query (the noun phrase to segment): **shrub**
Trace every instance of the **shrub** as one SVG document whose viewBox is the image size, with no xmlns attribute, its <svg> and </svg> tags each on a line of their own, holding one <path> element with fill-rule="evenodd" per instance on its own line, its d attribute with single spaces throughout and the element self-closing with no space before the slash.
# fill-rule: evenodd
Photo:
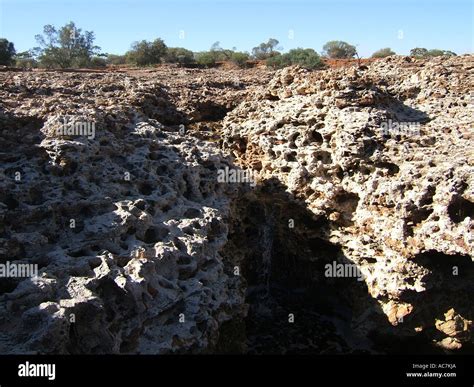
<svg viewBox="0 0 474 387">
<path fill-rule="evenodd" d="M 233 63 L 242 68 L 247 66 L 247 62 L 249 59 L 249 54 L 242 52 L 232 52 L 230 56 L 230 59 Z"/>
<path fill-rule="evenodd" d="M 456 56 L 455 52 L 445 50 L 435 49 L 428 50 L 425 48 L 415 48 L 410 51 L 410 56 L 421 57 L 425 57 L 446 56 Z"/>
<path fill-rule="evenodd" d="M 43 34 L 35 37 L 40 46 L 37 50 L 39 54 L 39 61 L 41 66 L 66 68 L 69 67 L 86 67 L 91 65 L 92 56 L 100 55 L 100 47 L 94 45 L 95 36 L 93 32 L 89 31 L 81 32 L 82 30 L 77 28 L 72 21 L 58 30 L 53 25 L 46 25 L 43 30 Z"/>
<path fill-rule="evenodd" d="M 134 42 L 130 50 L 126 54 L 126 62 L 132 64 L 139 66 L 145 66 L 157 64 L 161 63 L 162 60 L 166 54 L 167 48 L 163 40 L 159 38 L 151 42 L 144 40 L 138 42 Z"/>
<path fill-rule="evenodd" d="M 372 58 L 382 58 L 387 57 L 392 55 L 396 55 L 396 53 L 389 48 L 383 48 L 377 51 L 372 54 Z"/>
<path fill-rule="evenodd" d="M 122 65 L 126 63 L 126 56 L 124 55 L 122 55 L 108 54 L 106 58 L 106 61 L 108 65 Z"/>
<path fill-rule="evenodd" d="M 196 54 L 196 61 L 199 65 L 207 67 L 211 67 L 215 66 L 216 62 L 216 59 L 214 53 L 210 51 L 206 51 L 204 52 L 200 52 Z"/>
<path fill-rule="evenodd" d="M 95 68 L 103 68 L 107 67 L 107 62 L 106 58 L 100 57 L 93 57 L 92 59 L 91 57 L 90 67 Z"/>
<path fill-rule="evenodd" d="M 269 58 L 266 62 L 267 66 L 275 68 L 280 68 L 285 67 L 291 65 L 299 65 L 304 68 L 309 69 L 314 69 L 324 67 L 321 57 L 317 54 L 315 50 L 309 48 L 307 49 L 298 48 L 296 49 L 291 49 L 288 53 L 279 55 Z"/>
<path fill-rule="evenodd" d="M 268 58 L 265 62 L 268 67 L 277 68 L 281 68 L 292 65 L 289 59 L 288 54 L 278 54 Z"/>
<path fill-rule="evenodd" d="M 425 48 L 415 48 L 410 51 L 410 56 L 420 57 L 424 57 L 427 56 L 428 52 L 429 51 Z"/>
<path fill-rule="evenodd" d="M 7 39 L 1 38 L 0 41 L 0 65 L 11 65 L 13 62 L 13 58 L 15 54 L 15 50 L 14 45 L 13 43 L 8 41 Z"/>
<path fill-rule="evenodd" d="M 342 41 L 331 41 L 326 43 L 323 47 L 323 55 L 333 59 L 348 59 L 353 58 L 356 54 L 356 50 L 355 46 L 354 46 Z"/>
<path fill-rule="evenodd" d="M 164 59 L 166 63 L 169 63 L 190 64 L 194 62 L 194 56 L 193 52 L 184 48 L 178 47 L 174 47 L 172 48 L 168 48 Z"/>
<path fill-rule="evenodd" d="M 31 51 L 26 51 L 24 52 L 18 53 L 14 56 L 15 66 L 21 68 L 25 69 L 30 68 L 35 68 L 38 66 L 38 62 L 35 60 L 34 55 Z"/>
<path fill-rule="evenodd" d="M 452 52 L 452 51 L 436 49 L 432 49 L 428 51 L 428 56 L 456 56 L 456 53 Z"/>
</svg>

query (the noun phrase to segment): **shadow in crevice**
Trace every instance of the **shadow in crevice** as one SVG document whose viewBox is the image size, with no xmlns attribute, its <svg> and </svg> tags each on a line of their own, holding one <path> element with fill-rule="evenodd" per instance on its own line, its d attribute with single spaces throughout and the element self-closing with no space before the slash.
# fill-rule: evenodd
<svg viewBox="0 0 474 387">
<path fill-rule="evenodd" d="M 405 104 L 401 101 L 395 98 L 390 96 L 386 104 L 384 104 L 387 110 L 391 116 L 392 120 L 400 122 L 406 122 L 424 124 L 430 121 L 431 119 L 428 114 L 418 109 L 413 108 Z"/>
<path fill-rule="evenodd" d="M 457 195 L 452 200 L 448 207 L 448 213 L 451 220 L 455 223 L 459 223 L 463 221 L 467 217 L 474 218 L 474 203 L 466 199 L 461 196 Z"/>
<path fill-rule="evenodd" d="M 368 337 L 360 334 L 364 329 L 355 330 L 355 324 L 361 324 L 359 315 L 364 312 L 371 324 L 376 320 L 376 327 L 386 332 L 395 332 L 396 328 L 389 324 L 378 303 L 369 295 L 366 284 L 354 276 L 339 278 L 325 276 L 327 265 L 339 264 L 352 265 L 339 246 L 328 241 L 327 234 L 329 224 L 325 216 L 315 216 L 303 203 L 299 203 L 287 193 L 284 185 L 276 179 L 271 179 L 239 199 L 235 204 L 234 217 L 230 229 L 229 242 L 222 255 L 240 254 L 242 273 L 247 285 L 246 301 L 249 305 L 248 317 L 244 321 L 247 341 L 245 352 L 252 354 L 315 354 L 372 353 L 372 344 Z"/>
<path fill-rule="evenodd" d="M 467 320 L 474 320 L 474 306 L 471 301 L 474 290 L 474 263 L 469 255 L 457 254 L 449 255 L 433 250 L 415 255 L 413 261 L 430 272 L 423 279 L 427 290 L 421 295 L 414 291 L 407 291 L 402 294 L 401 301 L 417 305 L 410 317 L 410 324 L 422 325 L 427 326 L 424 335 L 429 334 L 438 340 L 442 340 L 445 336 L 433 326 L 436 320 L 445 321 L 445 313 L 452 309 Z M 474 353 L 474 347 L 472 342 L 464 342 L 461 353 Z M 469 335 L 468 331 L 463 331 L 462 327 L 457 328 L 461 328 L 457 335 L 464 336 Z"/>
</svg>

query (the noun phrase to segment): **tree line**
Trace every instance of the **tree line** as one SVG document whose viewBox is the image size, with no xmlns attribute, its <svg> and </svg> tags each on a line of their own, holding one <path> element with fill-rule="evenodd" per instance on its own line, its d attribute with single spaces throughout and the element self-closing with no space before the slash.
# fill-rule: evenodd
<svg viewBox="0 0 474 387">
<path fill-rule="evenodd" d="M 251 53 L 238 51 L 234 48 L 230 49 L 222 48 L 219 42 L 214 43 L 208 51 L 194 52 L 182 47 L 167 47 L 164 41 L 159 38 L 152 41 L 143 40 L 133 43 L 128 51 L 123 55 L 119 55 L 102 53 L 100 47 L 94 45 L 95 36 L 92 31 L 83 31 L 72 22 L 69 23 L 58 29 L 51 25 L 44 26 L 43 33 L 35 36 L 38 46 L 24 52 L 16 52 L 14 44 L 6 39 L 0 37 L 0 65 L 14 66 L 22 68 L 98 68 L 114 65 L 148 66 L 163 63 L 174 63 L 184 66 L 196 65 L 203 67 L 214 67 L 217 62 L 228 61 L 242 68 L 248 66 L 250 60 L 266 61 L 267 66 L 274 68 L 281 68 L 289 65 L 296 64 L 309 69 L 325 67 L 322 58 L 339 59 L 349 59 L 359 57 L 355 46 L 343 41 L 329 41 L 323 47 L 321 55 L 311 48 L 295 48 L 286 53 L 281 53 L 278 40 L 271 38 L 252 49 Z M 410 56 L 421 57 L 428 57 L 445 55 L 452 56 L 455 52 L 436 49 L 415 48 L 410 51 Z M 389 48 L 384 48 L 375 52 L 371 57 L 380 58 L 397 54 Z"/>
</svg>

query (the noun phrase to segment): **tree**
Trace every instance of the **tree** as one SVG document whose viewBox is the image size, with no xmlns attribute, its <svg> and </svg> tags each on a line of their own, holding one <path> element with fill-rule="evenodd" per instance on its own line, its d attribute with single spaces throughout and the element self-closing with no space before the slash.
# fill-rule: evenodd
<svg viewBox="0 0 474 387">
<path fill-rule="evenodd" d="M 428 51 L 428 56 L 456 56 L 456 53 L 455 53 L 451 51 L 436 49 L 432 49 Z"/>
<path fill-rule="evenodd" d="M 22 52 L 18 53 L 14 56 L 15 66 L 21 68 L 25 69 L 28 68 L 35 68 L 38 66 L 38 62 L 35 60 L 35 56 L 33 52 L 31 51 L 24 51 L 26 52 Z"/>
<path fill-rule="evenodd" d="M 428 55 L 428 50 L 425 48 L 415 48 L 410 51 L 410 56 L 420 57 L 424 57 Z"/>
<path fill-rule="evenodd" d="M 108 65 L 122 65 L 126 63 L 126 56 L 124 55 L 107 54 L 106 61 Z"/>
<path fill-rule="evenodd" d="M 345 42 L 341 41 L 328 41 L 323 47 L 323 55 L 333 59 L 348 59 L 353 58 L 356 54 L 356 47 Z"/>
<path fill-rule="evenodd" d="M 106 68 L 107 66 L 107 62 L 106 58 L 100 57 L 92 57 L 91 60 L 90 67 L 95 68 Z"/>
<path fill-rule="evenodd" d="M 233 63 L 242 68 L 247 66 L 247 62 L 249 59 L 249 55 L 248 53 L 240 52 L 232 52 L 230 59 Z"/>
<path fill-rule="evenodd" d="M 217 41 L 215 42 L 211 45 L 210 52 L 213 52 L 218 53 L 223 51 L 224 50 L 220 47 L 220 43 L 221 42 Z"/>
<path fill-rule="evenodd" d="M 389 48 L 383 48 L 379 50 L 378 50 L 372 54 L 372 58 L 382 58 L 387 57 L 392 55 L 396 55 L 396 53 Z"/>
<path fill-rule="evenodd" d="M 15 55 L 15 51 L 14 44 L 6 39 L 4 38 L 0 38 L 0 65 L 8 65 L 12 64 L 14 55 Z"/>
<path fill-rule="evenodd" d="M 206 52 L 202 52 L 196 53 L 196 61 L 199 65 L 207 67 L 212 67 L 215 65 L 216 61 L 214 53 L 210 51 L 204 51 Z"/>
<path fill-rule="evenodd" d="M 220 46 L 220 42 L 216 41 L 218 42 L 213 43 L 209 51 L 214 57 L 215 61 L 226 61 L 231 60 L 232 55 L 235 50 L 225 49 Z"/>
<path fill-rule="evenodd" d="M 126 59 L 127 63 L 131 63 L 140 66 L 144 66 L 156 64 L 160 63 L 166 54 L 167 48 L 163 40 L 159 38 L 151 42 L 144 40 L 138 42 L 134 42 L 130 50 L 126 54 Z"/>
<path fill-rule="evenodd" d="M 436 49 L 427 50 L 426 48 L 415 48 L 410 51 L 410 56 L 421 57 L 425 57 L 446 56 L 456 56 L 456 53 L 452 52 L 452 51 Z"/>
<path fill-rule="evenodd" d="M 255 59 L 262 60 L 267 59 L 278 54 L 277 47 L 279 43 L 279 41 L 273 38 L 270 38 L 267 43 L 262 43 L 258 46 L 253 48 L 252 50 L 252 54 Z"/>
<path fill-rule="evenodd" d="M 287 53 L 275 56 L 268 58 L 266 62 L 267 66 L 275 68 L 282 68 L 291 65 L 299 65 L 304 68 L 309 69 L 313 69 L 325 67 L 320 57 L 315 50 L 308 48 L 309 49 L 298 48 L 291 50 Z"/>
<path fill-rule="evenodd" d="M 449 50 L 445 50 L 444 52 L 443 50 L 443 55 L 448 56 L 456 56 L 458 55 L 454 52 Z"/>
<path fill-rule="evenodd" d="M 94 56 L 101 56 L 100 51 L 100 47 L 94 45 L 95 36 L 93 32 L 89 31 L 82 33 L 81 29 L 77 28 L 72 21 L 58 30 L 53 25 L 46 25 L 43 30 L 43 34 L 34 36 L 40 46 L 37 50 L 39 51 L 39 60 L 41 65 L 47 67 L 58 67 L 62 68 L 75 67 L 86 67 L 91 65 L 91 61 Z"/>
<path fill-rule="evenodd" d="M 164 59 L 166 63 L 178 63 L 182 65 L 190 64 L 194 62 L 194 53 L 191 51 L 184 48 L 178 47 L 171 47 L 173 48 L 168 48 Z"/>
</svg>

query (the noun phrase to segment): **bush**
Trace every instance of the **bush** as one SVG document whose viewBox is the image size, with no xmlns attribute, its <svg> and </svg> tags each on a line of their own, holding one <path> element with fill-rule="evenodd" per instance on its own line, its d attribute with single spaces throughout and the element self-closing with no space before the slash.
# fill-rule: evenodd
<svg viewBox="0 0 474 387">
<path fill-rule="evenodd" d="M 1 38 L 0 41 L 0 65 L 11 65 L 13 62 L 13 58 L 15 54 L 15 50 L 14 45 L 13 43 L 8 41 L 7 39 Z"/>
<path fill-rule="evenodd" d="M 355 46 L 354 46 L 342 41 L 331 41 L 326 43 L 323 47 L 323 55 L 324 55 L 332 59 L 349 59 L 355 56 L 357 52 Z"/>
<path fill-rule="evenodd" d="M 32 52 L 30 51 L 26 51 L 16 54 L 14 57 L 15 66 L 20 68 L 27 69 L 35 68 L 38 66 L 38 62 L 36 61 Z"/>
<path fill-rule="evenodd" d="M 164 59 L 166 63 L 177 63 L 185 65 L 186 64 L 190 64 L 194 62 L 194 56 L 193 52 L 184 48 L 178 47 L 174 47 L 172 48 L 168 48 Z"/>
<path fill-rule="evenodd" d="M 122 65 L 126 63 L 126 56 L 124 55 L 122 55 L 108 54 L 106 58 L 106 63 L 109 65 Z"/>
<path fill-rule="evenodd" d="M 309 48 L 307 49 L 298 48 L 296 49 L 291 49 L 288 53 L 279 55 L 269 58 L 266 62 L 267 66 L 275 68 L 280 68 L 285 67 L 291 65 L 299 65 L 304 68 L 309 69 L 315 69 L 324 67 L 321 57 L 317 54 L 315 50 Z"/>
<path fill-rule="evenodd" d="M 452 52 L 452 51 L 436 49 L 433 49 L 428 51 L 428 56 L 433 56 L 431 57 L 438 56 L 456 56 L 456 53 Z"/>
<path fill-rule="evenodd" d="M 249 54 L 242 52 L 232 52 L 230 56 L 230 58 L 231 62 L 242 68 L 247 66 L 247 62 L 249 59 Z"/>
<path fill-rule="evenodd" d="M 410 56 L 421 57 L 425 57 L 446 56 L 456 56 L 455 52 L 445 50 L 435 49 L 428 50 L 425 48 L 415 48 L 410 51 Z"/>
<path fill-rule="evenodd" d="M 216 41 L 218 42 L 213 43 L 209 51 L 209 53 L 213 55 L 216 62 L 219 61 L 225 61 L 230 59 L 230 56 L 232 52 L 231 50 L 221 48 L 220 46 L 220 42 Z"/>
<path fill-rule="evenodd" d="M 89 31 L 81 32 L 81 29 L 76 28 L 75 23 L 71 22 L 57 30 L 51 25 L 46 25 L 43 30 L 43 35 L 36 35 L 36 39 L 41 46 L 36 49 L 38 52 L 40 65 L 46 67 L 58 67 L 62 68 L 75 67 L 87 67 L 91 65 L 92 56 L 100 55 L 100 47 L 94 45 L 95 36 L 93 32 Z"/>
<path fill-rule="evenodd" d="M 383 48 L 377 51 L 372 54 L 372 58 L 384 58 L 392 55 L 396 55 L 396 53 L 389 48 Z"/>
<path fill-rule="evenodd" d="M 152 42 L 150 42 L 143 40 L 142 41 L 133 43 L 131 48 L 126 54 L 126 62 L 132 64 L 139 66 L 146 66 L 150 65 L 159 64 L 165 56 L 167 51 L 167 48 L 163 40 L 158 38 Z"/>
<path fill-rule="evenodd" d="M 106 58 L 100 57 L 92 57 L 91 60 L 90 67 L 95 68 L 103 68 L 107 67 L 107 62 Z"/>
<path fill-rule="evenodd" d="M 207 52 L 201 52 L 196 54 L 196 61 L 199 65 L 207 67 L 211 67 L 215 66 L 216 62 L 216 59 L 214 53 L 210 51 L 205 51 Z"/>
<path fill-rule="evenodd" d="M 428 55 L 428 50 L 425 48 L 415 48 L 410 51 L 410 56 L 420 57 L 424 57 Z"/>
<path fill-rule="evenodd" d="M 265 63 L 269 67 L 271 67 L 275 69 L 280 68 L 286 67 L 291 65 L 288 54 L 277 54 L 267 59 Z"/>
</svg>

